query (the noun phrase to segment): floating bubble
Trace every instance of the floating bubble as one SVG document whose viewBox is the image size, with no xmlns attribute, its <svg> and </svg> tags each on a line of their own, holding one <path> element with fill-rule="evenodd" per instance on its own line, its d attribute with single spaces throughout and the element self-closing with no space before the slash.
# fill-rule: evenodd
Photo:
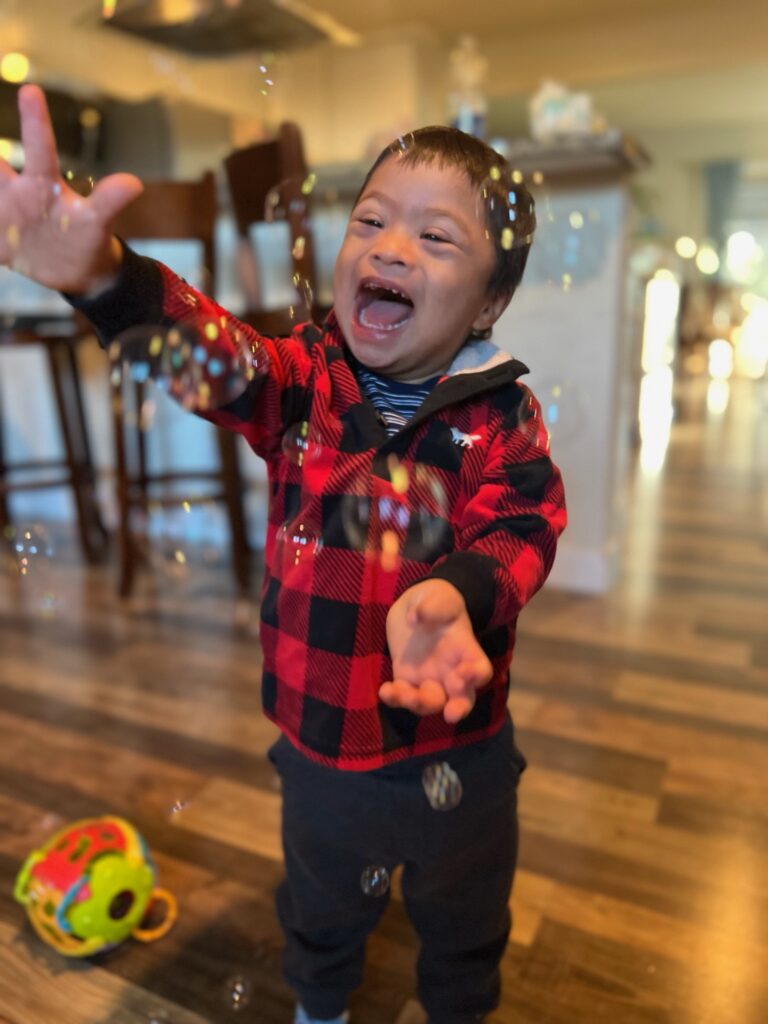
<svg viewBox="0 0 768 1024">
<path fill-rule="evenodd" d="M 537 225 L 533 200 L 524 183 L 519 171 L 508 172 L 496 166 L 491 168 L 488 176 L 479 189 L 476 215 L 486 227 L 486 236 L 494 239 L 495 244 L 507 252 L 530 245 Z"/>
<path fill-rule="evenodd" d="M 377 898 L 385 896 L 388 892 L 390 887 L 390 879 L 388 871 L 385 867 L 372 865 L 365 868 L 361 876 L 361 888 L 365 895 Z"/>
<path fill-rule="evenodd" d="M 340 502 L 342 526 L 349 546 L 377 559 L 385 572 L 396 571 L 402 558 L 431 562 L 450 546 L 451 536 L 446 495 L 438 476 L 423 464 L 412 465 L 401 462 L 393 455 L 387 459 L 387 471 L 385 477 L 373 476 L 366 483 L 364 493 L 345 495 Z"/>
<path fill-rule="evenodd" d="M 145 539 L 147 559 L 155 569 L 171 582 L 188 584 L 193 573 L 217 564 L 222 560 L 227 536 L 226 516 L 222 506 L 211 500 L 180 500 L 176 503 L 150 502 L 145 513 L 136 511 L 133 532 Z"/>
<path fill-rule="evenodd" d="M 446 761 L 427 765 L 422 772 L 422 784 L 426 795 L 431 807 L 436 810 L 451 810 L 458 806 L 462 798 L 463 790 L 461 782 L 457 774 Z"/>
<path fill-rule="evenodd" d="M 52 616 L 60 605 L 52 583 L 52 561 L 55 553 L 53 544 L 45 528 L 39 525 L 16 526 L 9 524 L 4 528 L 2 536 L 6 574 L 21 588 L 24 602 L 29 609 L 46 617 Z"/>
<path fill-rule="evenodd" d="M 250 980 L 240 975 L 236 975 L 228 980 L 225 987 L 225 998 L 228 1005 L 233 1011 L 238 1012 L 246 1008 L 250 1002 L 253 994 L 253 985 Z"/>
<path fill-rule="evenodd" d="M 536 393 L 541 405 L 543 420 L 551 440 L 561 446 L 578 438 L 585 427 L 586 406 L 578 388 L 569 381 L 565 380 L 561 382 L 547 382 L 537 387 Z"/>
<path fill-rule="evenodd" d="M 545 193 L 542 206 L 543 212 L 542 226 L 526 274 L 536 281 L 549 281 L 566 291 L 595 279 L 601 273 L 609 254 L 609 240 L 599 210 L 591 207 L 576 208 L 551 198 Z"/>
<path fill-rule="evenodd" d="M 298 317 L 302 319 L 311 318 L 311 314 L 314 298 L 314 293 L 310 279 L 301 274 L 296 271 L 292 276 L 292 283 L 296 292 L 296 301 L 293 305 L 292 314 L 294 318 Z"/>
<path fill-rule="evenodd" d="M 36 525 L 17 527 L 9 524 L 4 530 L 3 536 L 8 546 L 11 568 L 21 578 L 35 577 L 46 572 L 48 563 L 54 552 L 53 546 L 46 531 L 42 526 Z"/>
<path fill-rule="evenodd" d="M 186 809 L 189 805 L 189 801 L 180 799 L 175 801 L 170 808 L 170 812 L 173 816 L 179 814 Z"/>
<path fill-rule="evenodd" d="M 284 434 L 282 440 L 282 448 L 285 458 L 290 462 L 300 467 L 306 462 L 311 461 L 318 457 L 321 452 L 320 438 L 315 429 L 308 420 L 303 420 L 291 425 Z"/>
<path fill-rule="evenodd" d="M 113 341 L 108 350 L 111 365 L 110 379 L 117 395 L 126 382 L 141 386 L 151 381 L 185 408 L 203 411 L 227 405 L 241 395 L 253 380 L 266 374 L 269 367 L 268 353 L 262 343 L 232 327 L 223 319 L 218 321 L 212 319 L 181 322 L 171 327 L 138 326 L 129 329 Z M 124 411 L 125 396 L 120 396 L 119 410 Z"/>
<path fill-rule="evenodd" d="M 300 516 L 283 526 L 277 532 L 275 544 L 275 559 L 277 564 L 281 565 L 283 574 L 302 565 L 307 566 L 323 546 L 320 531 L 311 521 L 304 517 Z"/>
</svg>

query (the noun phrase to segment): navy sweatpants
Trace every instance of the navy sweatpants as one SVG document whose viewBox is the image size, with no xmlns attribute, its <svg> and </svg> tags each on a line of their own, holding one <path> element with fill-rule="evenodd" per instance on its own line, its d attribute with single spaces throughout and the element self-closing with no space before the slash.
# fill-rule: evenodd
<svg viewBox="0 0 768 1024">
<path fill-rule="evenodd" d="M 309 1015 L 328 1020 L 342 1013 L 362 977 L 365 941 L 385 910 L 386 898 L 365 894 L 360 881 L 365 868 L 403 865 L 402 888 L 406 910 L 422 942 L 418 965 L 418 993 L 432 1024 L 474 1024 L 498 1005 L 500 989 L 499 964 L 510 933 L 509 901 L 517 853 L 516 785 L 525 763 L 514 743 L 512 724 L 508 721 L 497 736 L 462 750 L 423 757 L 372 772 L 342 772 L 312 763 L 282 736 L 268 753 L 282 778 L 283 804 L 282 833 L 287 876 L 277 892 L 277 913 L 285 934 L 284 973 Z M 421 783 L 424 765 L 447 761 L 460 777 L 464 796 L 452 810 L 432 810 Z"/>
</svg>

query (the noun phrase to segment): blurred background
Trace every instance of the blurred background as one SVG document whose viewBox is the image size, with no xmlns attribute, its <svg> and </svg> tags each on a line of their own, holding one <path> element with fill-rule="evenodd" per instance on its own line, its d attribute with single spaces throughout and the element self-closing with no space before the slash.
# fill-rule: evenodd
<svg viewBox="0 0 768 1024">
<path fill-rule="evenodd" d="M 147 196 L 118 229 L 141 251 L 156 256 L 262 331 L 283 330 L 332 306 L 331 272 L 352 202 L 368 166 L 385 144 L 423 124 L 455 124 L 491 142 L 535 195 L 539 222 L 523 285 L 494 330 L 494 342 L 529 365 L 568 494 L 569 521 L 549 583 L 522 618 L 510 702 L 530 767 L 520 794 L 524 835 L 501 1023 L 609 1020 L 618 1024 L 760 1024 L 767 1019 L 768 760 L 768 5 L 758 0 L 539 0 L 535 3 L 435 0 L 0 0 L 0 156 L 23 166 L 15 93 L 25 80 L 45 86 L 67 178 L 84 193 L 110 171 L 133 171 L 148 183 Z M 227 440 L 134 376 L 128 389 L 62 298 L 0 268 L 0 523 L 8 548 L 0 590 L 0 716 L 17 739 L 0 757 L 0 823 L 8 832 L 0 857 L 10 885 L 19 856 L 64 819 L 114 809 L 137 821 L 183 896 L 210 887 L 159 962 L 133 957 L 93 969 L 87 1003 L 74 1008 L 85 977 L 30 960 L 34 938 L 0 957 L 0 1011 L 13 1023 L 147 1020 L 150 1004 L 170 1022 L 229 1019 L 288 1020 L 290 999 L 275 979 L 278 936 L 242 853 L 256 857 L 258 888 L 279 871 L 276 800 L 264 752 L 273 733 L 258 713 L 256 613 L 267 496 L 263 467 L 245 445 Z M 392 910 L 359 1005 L 364 1024 L 392 1020 L 407 995 L 415 941 Z M 227 931 L 228 912 L 244 898 L 262 929 L 254 968 L 253 937 Z M 0 901 L 0 933 L 15 937 L 19 907 Z M 46 793 L 39 745 L 63 780 Z M 215 919 L 220 948 L 214 957 L 201 938 Z M 288 457 L 301 458 L 314 441 L 288 438 Z M 217 865 L 221 855 L 236 879 L 229 890 Z M 103 778 L 90 778 L 95 759 L 113 764 Z M 68 993 L 66 1016 L 49 1016 Z M 392 947 L 404 958 L 387 967 Z"/>
</svg>

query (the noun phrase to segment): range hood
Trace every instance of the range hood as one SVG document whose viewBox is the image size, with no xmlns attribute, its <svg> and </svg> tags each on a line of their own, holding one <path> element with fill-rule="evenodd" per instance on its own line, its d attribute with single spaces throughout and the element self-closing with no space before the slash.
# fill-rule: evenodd
<svg viewBox="0 0 768 1024">
<path fill-rule="evenodd" d="M 118 0 L 110 17 L 104 19 L 103 24 L 111 30 L 123 32 L 192 55 L 207 57 L 225 56 L 249 50 L 278 51 L 297 48 L 329 39 L 347 45 L 353 45 L 358 41 L 355 36 L 326 15 L 309 6 L 304 0 Z"/>
</svg>

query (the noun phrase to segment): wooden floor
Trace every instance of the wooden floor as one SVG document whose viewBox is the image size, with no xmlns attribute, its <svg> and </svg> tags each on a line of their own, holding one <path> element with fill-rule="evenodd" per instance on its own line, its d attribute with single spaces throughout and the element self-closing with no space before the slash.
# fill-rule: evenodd
<svg viewBox="0 0 768 1024">
<path fill-rule="evenodd" d="M 734 385 L 727 411 L 707 414 L 703 382 L 682 393 L 667 459 L 660 472 L 637 471 L 632 480 L 621 584 L 599 599 L 544 591 L 522 617 L 512 702 L 522 747 L 531 762 L 521 787 L 522 843 L 514 900 L 514 935 L 504 964 L 505 992 L 494 1024 L 766 1024 L 768 1015 L 768 390 L 756 384 Z M 228 573 L 192 565 L 185 580 L 168 575 L 124 606 L 115 599 L 111 571 L 83 571 L 71 544 L 64 544 L 23 581 L 0 578 L 0 1023 L 15 1024 L 215 1024 L 232 1020 L 287 1024 L 293 1003 L 279 973 L 280 940 L 271 897 L 281 872 L 278 790 L 265 751 L 275 732 L 259 713 L 255 624 L 234 607 Z M 180 900 L 179 922 L 166 938 L 151 946 L 130 940 L 99 963 L 66 961 L 36 939 L 10 892 L 24 856 L 66 822 L 101 812 L 123 814 L 145 834 L 159 865 L 162 881 Z M 353 1006 L 356 1024 L 390 1024 L 413 991 L 414 937 L 396 899 L 371 944 L 366 981 Z M 237 1010 L 231 994 L 238 984 L 245 995 Z"/>
</svg>

